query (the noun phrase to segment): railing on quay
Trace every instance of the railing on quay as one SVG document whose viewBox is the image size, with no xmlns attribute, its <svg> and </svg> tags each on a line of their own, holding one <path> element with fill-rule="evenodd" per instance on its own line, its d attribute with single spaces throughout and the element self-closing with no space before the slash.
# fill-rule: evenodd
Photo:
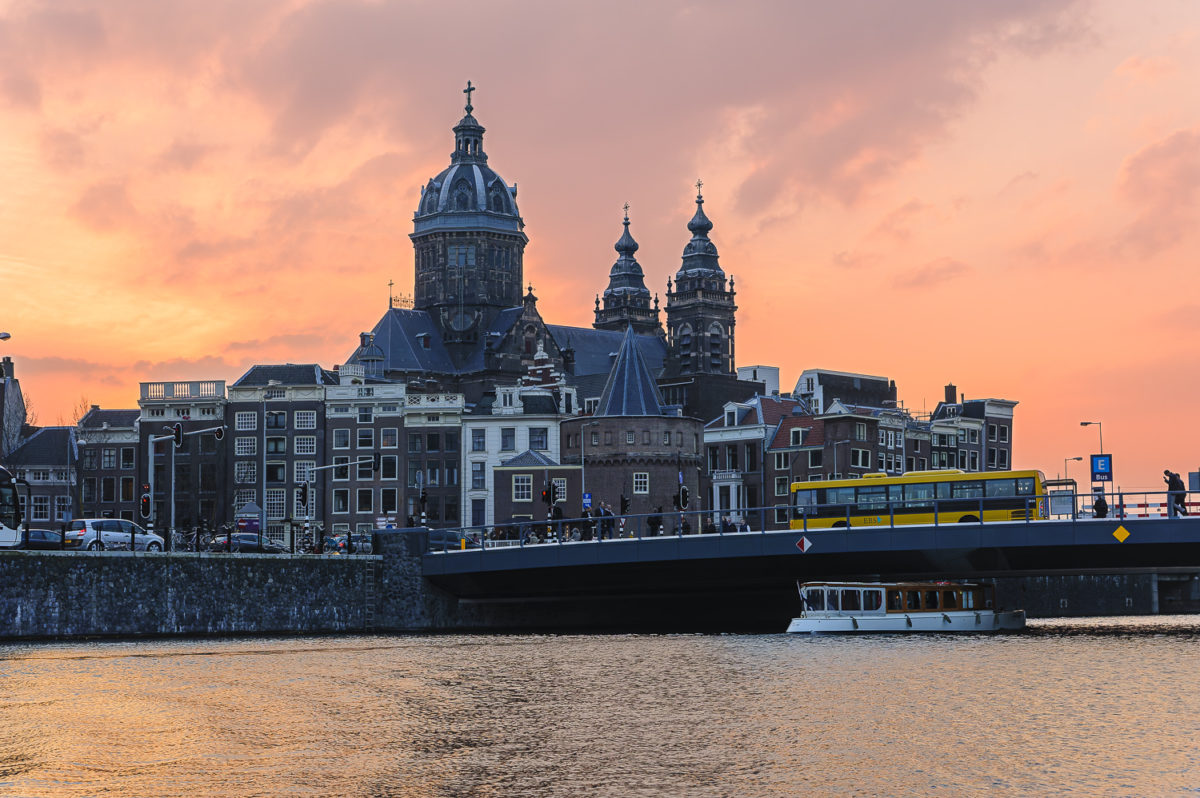
<svg viewBox="0 0 1200 798">
<path fill-rule="evenodd" d="M 932 526 L 997 523 L 985 520 L 985 510 L 1012 512 L 1009 523 L 1055 523 L 1128 518 L 1175 518 L 1169 492 L 1144 492 L 1076 493 L 1072 491 L 1023 497 L 985 497 L 879 501 L 866 508 L 839 503 L 819 505 L 777 505 L 731 510 L 705 509 L 644 514 L 604 515 L 539 520 L 516 519 L 494 525 L 430 530 L 429 552 L 473 551 L 552 544 L 601 543 L 612 541 L 713 534 L 718 535 L 808 531 L 810 520 L 822 520 L 821 529 L 828 529 L 830 520 L 844 529 L 902 528 L 916 523 L 905 519 L 913 508 L 933 515 Z M 1185 493 L 1177 505 L 1179 515 L 1200 515 L 1200 501 L 1188 501 Z M 789 522 L 768 521 L 780 509 L 787 509 Z M 879 519 L 873 524 L 853 523 L 865 515 Z M 793 529 L 789 523 L 793 520 L 800 524 Z M 1023 505 L 1012 507 L 1018 498 Z"/>
</svg>

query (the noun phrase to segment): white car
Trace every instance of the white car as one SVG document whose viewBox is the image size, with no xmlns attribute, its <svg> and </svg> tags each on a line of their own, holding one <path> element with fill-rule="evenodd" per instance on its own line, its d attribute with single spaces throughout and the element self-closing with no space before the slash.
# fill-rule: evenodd
<svg viewBox="0 0 1200 798">
<path fill-rule="evenodd" d="M 65 545 L 66 549 L 87 550 L 130 550 L 132 541 L 132 548 L 144 551 L 162 551 L 164 547 L 164 539 L 158 535 L 147 531 L 130 521 L 121 519 L 77 519 L 70 522 L 65 534 Z"/>
</svg>

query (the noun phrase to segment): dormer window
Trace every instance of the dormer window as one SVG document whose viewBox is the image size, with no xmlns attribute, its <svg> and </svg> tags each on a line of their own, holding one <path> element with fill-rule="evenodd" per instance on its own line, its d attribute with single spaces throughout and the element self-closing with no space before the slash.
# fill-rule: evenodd
<svg viewBox="0 0 1200 798">
<path fill-rule="evenodd" d="M 737 422 L 736 415 L 736 411 L 732 410 L 727 410 L 725 414 L 725 426 L 730 427 L 736 426 Z"/>
</svg>

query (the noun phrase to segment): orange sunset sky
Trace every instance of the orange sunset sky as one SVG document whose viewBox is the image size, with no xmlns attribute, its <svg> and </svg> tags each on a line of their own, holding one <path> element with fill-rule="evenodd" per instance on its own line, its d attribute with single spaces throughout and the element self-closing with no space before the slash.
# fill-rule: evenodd
<svg viewBox="0 0 1200 798">
<path fill-rule="evenodd" d="M 105 407 L 135 407 L 139 380 L 238 378 L 254 362 L 342 363 L 387 308 L 389 278 L 399 294 L 412 292 L 411 218 L 423 183 L 448 165 L 468 78 L 491 166 L 518 190 L 528 236 L 524 273 L 549 323 L 590 325 L 595 295 L 605 288 L 626 201 L 648 287 L 661 295 L 680 262 L 699 177 L 723 268 L 737 280 L 737 363 L 777 365 L 786 391 L 806 367 L 890 376 L 910 410 L 932 410 L 950 381 L 968 396 L 1017 399 L 1014 465 L 1060 474 L 1064 459 L 1097 451 L 1097 429 L 1078 422 L 1100 420 L 1119 486 L 1161 489 L 1161 471 L 1200 469 L 1200 213 L 1200 2 L 1174 2 L 485 2 L 0 0 L 0 330 L 40 424 L 67 422 L 82 398 Z M 1086 463 L 1071 463 L 1071 476 L 1084 479 Z"/>
</svg>

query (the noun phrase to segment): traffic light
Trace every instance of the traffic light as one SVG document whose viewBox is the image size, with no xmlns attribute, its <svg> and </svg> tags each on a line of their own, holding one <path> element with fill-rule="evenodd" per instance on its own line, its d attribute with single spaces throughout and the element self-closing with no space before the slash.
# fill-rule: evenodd
<svg viewBox="0 0 1200 798">
<path fill-rule="evenodd" d="M 427 492 L 423 487 L 420 494 L 420 506 L 424 512 L 427 502 Z"/>
<path fill-rule="evenodd" d="M 378 474 L 381 468 L 381 454 L 379 451 L 373 452 L 372 471 L 374 474 Z"/>
<path fill-rule="evenodd" d="M 630 499 L 626 496 L 622 494 L 620 498 L 620 511 L 622 515 L 626 515 L 629 513 L 630 505 Z"/>
<path fill-rule="evenodd" d="M 542 490 L 541 496 L 544 503 L 548 505 L 552 504 L 551 495 L 550 489 L 548 487 Z"/>
<path fill-rule="evenodd" d="M 149 493 L 145 491 L 140 498 L 140 514 L 143 519 L 149 519 L 151 512 L 151 497 Z"/>
<path fill-rule="evenodd" d="M 560 490 L 557 483 L 550 483 L 550 504 L 557 504 L 560 500 Z"/>
<path fill-rule="evenodd" d="M 181 422 L 176 422 L 173 426 L 173 438 L 175 447 L 180 448 L 183 443 L 183 430 Z"/>
<path fill-rule="evenodd" d="M 225 426 L 220 426 L 222 427 L 217 427 L 214 431 L 214 436 L 216 441 L 222 441 L 224 436 L 225 430 Z"/>
<path fill-rule="evenodd" d="M 308 495 L 309 491 L 307 485 L 298 489 L 299 493 L 299 503 L 302 508 L 306 508 L 308 501 Z"/>
<path fill-rule="evenodd" d="M 680 494 L 679 499 L 680 509 L 686 510 L 688 506 L 688 501 L 689 495 L 687 485 L 682 485 L 680 488 Z"/>
</svg>

